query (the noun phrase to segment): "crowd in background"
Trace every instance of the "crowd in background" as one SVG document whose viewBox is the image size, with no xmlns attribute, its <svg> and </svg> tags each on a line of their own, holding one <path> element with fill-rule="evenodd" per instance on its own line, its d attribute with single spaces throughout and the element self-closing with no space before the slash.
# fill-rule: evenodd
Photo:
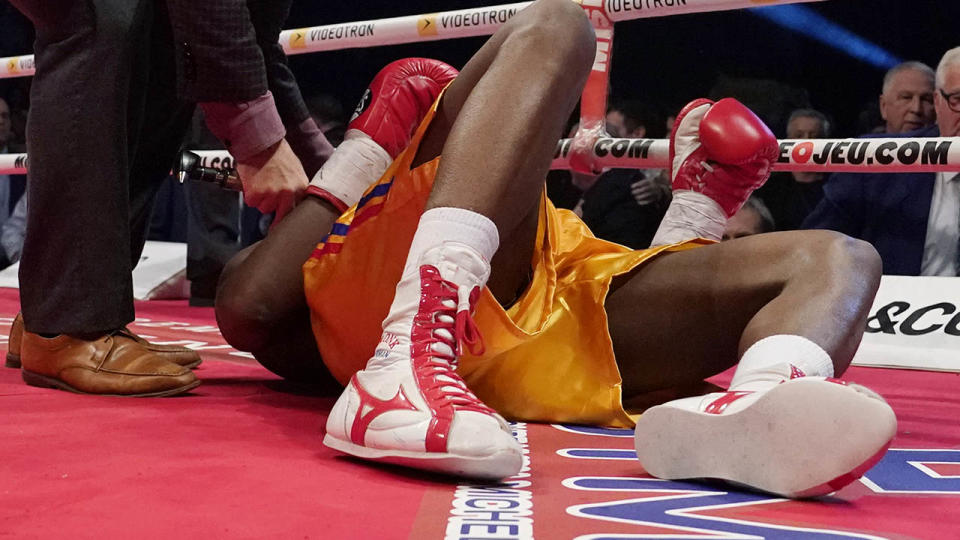
<svg viewBox="0 0 960 540">
<path fill-rule="evenodd" d="M 953 276 L 960 275 L 960 175 L 953 172 L 929 173 L 849 173 L 829 175 L 815 172 L 776 172 L 728 222 L 723 240 L 754 234 L 803 229 L 831 229 L 871 242 L 882 255 L 885 274 Z M 856 132 L 838 133 L 833 128 L 828 104 L 811 104 L 803 92 L 757 100 L 756 84 L 724 80 L 708 93 L 714 99 L 731 96 L 739 99 L 759 113 L 780 138 L 795 139 L 837 138 L 869 136 L 914 137 L 958 136 L 960 128 L 960 47 L 946 52 L 937 69 L 913 60 L 894 65 L 876 85 L 877 97 L 858 115 L 861 121 Z M 596 176 L 564 171 L 552 171 L 548 181 L 548 192 L 555 205 L 571 209 L 583 218 L 597 236 L 635 248 L 647 248 L 670 201 L 670 181 L 666 171 L 617 169 Z M 676 110 L 630 100 L 613 100 L 607 116 L 607 131 L 611 136 L 660 138 L 669 133 Z M 777 84 L 768 81 L 766 88 L 775 89 Z M 781 106 L 793 102 L 792 109 Z"/>
</svg>

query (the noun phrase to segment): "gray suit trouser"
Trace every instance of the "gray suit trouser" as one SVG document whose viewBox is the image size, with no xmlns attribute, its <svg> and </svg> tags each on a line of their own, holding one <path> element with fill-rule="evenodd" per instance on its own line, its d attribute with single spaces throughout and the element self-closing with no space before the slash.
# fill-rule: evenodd
<svg viewBox="0 0 960 540">
<path fill-rule="evenodd" d="M 127 324 L 134 319 L 131 271 L 141 255 L 154 197 L 160 184 L 167 175 L 190 119 L 194 105 L 181 102 L 176 97 L 175 61 L 169 22 L 162 3 L 148 0 L 10 0 L 35 23 L 37 37 L 35 45 L 36 74 L 32 83 L 27 133 L 29 160 L 29 205 L 26 235 L 20 269 L 21 304 L 26 327 L 30 332 L 82 334 L 104 332 Z"/>
</svg>

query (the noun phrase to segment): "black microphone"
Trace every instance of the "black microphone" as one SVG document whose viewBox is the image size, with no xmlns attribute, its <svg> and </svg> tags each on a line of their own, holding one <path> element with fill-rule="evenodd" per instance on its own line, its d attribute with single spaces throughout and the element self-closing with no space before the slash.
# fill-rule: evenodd
<svg viewBox="0 0 960 540">
<path fill-rule="evenodd" d="M 193 152 L 185 150 L 180 153 L 180 158 L 174 171 L 179 182 L 183 183 L 188 179 L 198 181 L 214 183 L 222 188 L 234 191 L 242 192 L 243 188 L 237 170 L 233 168 L 219 168 L 204 167 L 200 156 Z"/>
</svg>

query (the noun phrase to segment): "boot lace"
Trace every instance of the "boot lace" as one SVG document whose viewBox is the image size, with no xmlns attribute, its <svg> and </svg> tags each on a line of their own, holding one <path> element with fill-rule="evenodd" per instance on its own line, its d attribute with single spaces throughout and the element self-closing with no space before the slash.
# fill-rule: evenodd
<svg viewBox="0 0 960 540">
<path fill-rule="evenodd" d="M 479 297 L 480 287 L 475 287 L 471 290 L 441 278 L 437 270 L 429 267 L 422 269 L 420 309 L 415 317 L 412 339 L 415 366 L 420 376 L 421 390 L 432 398 L 441 399 L 459 409 L 491 414 L 495 412 L 482 403 L 467 387 L 465 383 L 455 370 L 465 347 L 472 355 L 481 355 L 485 351 L 482 337 L 471 313 Z"/>
</svg>

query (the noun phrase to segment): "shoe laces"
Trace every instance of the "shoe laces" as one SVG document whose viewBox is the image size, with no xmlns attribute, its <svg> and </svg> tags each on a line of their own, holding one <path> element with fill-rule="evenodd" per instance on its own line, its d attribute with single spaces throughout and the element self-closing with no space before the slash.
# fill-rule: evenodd
<svg viewBox="0 0 960 540">
<path fill-rule="evenodd" d="M 432 399 L 442 399 L 457 408 L 490 414 L 495 412 L 485 405 L 467 388 L 466 384 L 455 371 L 465 347 L 472 355 L 481 355 L 485 351 L 482 337 L 471 313 L 480 295 L 480 287 L 467 288 L 443 279 L 436 268 L 426 266 L 421 273 L 421 296 L 420 309 L 414 318 L 413 346 L 414 365 L 418 373 L 422 391 Z"/>
</svg>

